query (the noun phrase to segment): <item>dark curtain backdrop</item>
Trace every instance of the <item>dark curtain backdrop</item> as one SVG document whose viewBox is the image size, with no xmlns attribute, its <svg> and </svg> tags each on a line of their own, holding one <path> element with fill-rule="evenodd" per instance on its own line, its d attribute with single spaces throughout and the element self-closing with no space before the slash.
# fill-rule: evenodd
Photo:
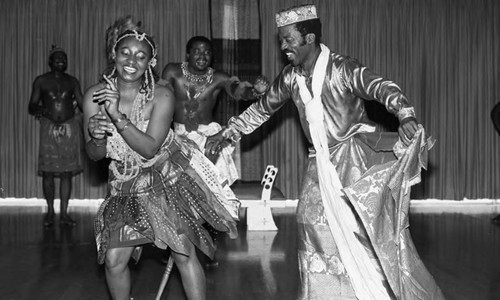
<svg viewBox="0 0 500 300">
<path fill-rule="evenodd" d="M 259 0 L 247 0 L 243 1 L 233 0 L 211 0 L 211 9 L 212 39 L 214 46 L 214 68 L 225 71 L 232 76 L 238 76 L 239 80 L 253 82 L 261 73 L 261 48 L 260 37 Z M 260 145 L 263 128 L 259 128 L 252 134 L 244 138 L 236 146 L 234 158 L 241 178 L 247 181 L 259 181 L 262 177 L 266 165 L 271 163 L 263 161 L 263 149 Z M 226 124 L 229 118 L 240 113 L 251 104 L 251 101 L 235 101 L 222 92 L 215 111 L 215 120 L 221 124 Z"/>
<path fill-rule="evenodd" d="M 489 111 L 499 102 L 500 2 L 495 0 L 436 0 L 432 1 L 392 0 L 315 0 L 303 1 L 266 0 L 257 2 L 260 24 L 249 23 L 260 28 L 261 60 L 260 69 L 264 75 L 274 79 L 284 64 L 277 43 L 274 13 L 293 4 L 315 3 L 323 23 L 323 41 L 334 51 L 356 57 L 367 66 L 397 82 L 414 103 L 420 121 L 437 142 L 430 154 L 429 170 L 424 173 L 423 182 L 414 189 L 414 198 L 460 199 L 499 198 L 500 137 L 494 132 Z M 160 46 L 159 67 L 164 66 L 167 62 L 184 60 L 186 41 L 193 35 L 215 36 L 220 24 L 214 21 L 213 12 L 222 3 L 228 17 L 236 13 L 234 8 L 238 2 L 238 16 L 245 15 L 245 7 L 255 11 L 255 1 L 163 0 L 20 0 L 0 2 L 0 38 L 3 42 L 0 46 L 1 67 L 0 80 L 0 197 L 43 198 L 40 178 L 36 173 L 39 124 L 26 112 L 32 83 L 36 76 L 48 71 L 47 56 L 51 44 L 58 44 L 67 50 L 69 62 L 68 72 L 80 79 L 83 90 L 95 82 L 104 66 L 104 31 L 119 16 L 133 13 L 156 38 Z M 306 155 L 306 149 L 293 105 L 286 105 L 264 128 L 264 133 L 252 143 L 259 155 L 242 162 L 260 166 L 274 164 L 280 169 L 276 184 L 290 198 L 297 198 Z M 73 199 L 101 198 L 105 195 L 106 165 L 87 161 L 84 173 L 74 177 Z M 234 33 L 237 39 L 252 30 L 238 26 Z M 229 68 L 239 62 L 237 58 L 223 66 Z M 225 49 L 231 51 L 232 39 L 227 39 Z M 256 180 L 255 175 L 243 179 Z"/>
</svg>

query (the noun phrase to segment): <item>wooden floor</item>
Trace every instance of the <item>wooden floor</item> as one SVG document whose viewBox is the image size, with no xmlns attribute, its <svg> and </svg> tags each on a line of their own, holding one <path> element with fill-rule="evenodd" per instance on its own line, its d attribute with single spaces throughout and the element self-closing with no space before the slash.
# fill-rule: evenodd
<svg viewBox="0 0 500 300">
<path fill-rule="evenodd" d="M 42 228 L 43 206 L 18 206 L 12 205 L 0 207 L 0 299 L 30 300 L 35 299 L 68 300 L 89 299 L 108 299 L 103 267 L 97 264 L 92 222 L 97 207 L 75 206 L 70 203 L 70 213 L 78 223 L 77 227 L 70 229 L 57 226 L 52 229 Z M 447 299 L 456 300 L 487 300 L 500 299 L 500 226 L 491 223 L 492 213 L 427 212 L 411 214 L 411 232 L 417 248 L 424 262 L 442 289 Z M 275 232 L 246 232 L 245 215 L 239 225 L 240 238 L 233 240 L 220 236 L 218 253 L 219 267 L 206 269 L 208 299 L 264 300 L 269 299 L 284 300 L 296 298 L 299 281 L 297 269 L 294 208 L 273 208 L 275 221 L 279 230 Z M 165 266 L 161 259 L 164 253 L 148 245 L 144 250 L 140 263 L 131 265 L 133 277 L 133 296 L 136 300 L 154 299 Z M 179 272 L 175 269 L 161 299 L 185 300 L 181 286 Z"/>
</svg>

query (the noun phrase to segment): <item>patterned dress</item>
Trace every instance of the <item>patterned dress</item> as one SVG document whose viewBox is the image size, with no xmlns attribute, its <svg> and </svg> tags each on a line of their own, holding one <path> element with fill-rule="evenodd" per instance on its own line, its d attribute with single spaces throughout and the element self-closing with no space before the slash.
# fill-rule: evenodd
<svg viewBox="0 0 500 300">
<path fill-rule="evenodd" d="M 184 235 L 198 248 L 209 257 L 213 257 L 216 247 L 204 226 L 205 222 L 218 231 L 227 232 L 231 238 L 236 238 L 237 232 L 235 221 L 224 207 L 225 195 L 219 183 L 217 171 L 212 163 L 189 140 L 176 136 L 171 129 L 161 148 L 154 158 L 148 160 L 141 157 L 129 148 L 121 136 L 115 131 L 108 137 L 107 154 L 111 159 L 109 175 L 109 193 L 102 204 L 95 219 L 95 230 L 99 264 L 103 263 L 106 252 L 110 248 L 141 245 L 145 243 L 152 243 L 162 249 L 170 248 L 176 252 L 188 255 L 187 246 L 180 236 Z M 149 121 L 143 121 L 135 124 L 138 129 L 145 131 Z"/>
<path fill-rule="evenodd" d="M 298 235 L 298 256 L 301 281 L 300 300 L 363 299 L 373 300 L 356 292 L 355 285 L 376 286 L 386 299 L 444 299 L 441 291 L 419 257 L 410 236 L 408 217 L 410 187 L 420 181 L 420 169 L 426 167 L 427 150 L 433 145 L 426 137 L 422 127 L 409 148 L 401 147 L 397 134 L 378 132 L 378 128 L 368 117 L 363 103 L 368 100 L 378 101 L 401 120 L 413 116 L 413 110 L 408 100 L 395 83 L 373 72 L 352 58 L 328 51 L 326 71 L 320 87 L 320 101 L 330 160 L 335 168 L 342 187 L 339 199 L 323 199 L 318 178 L 318 168 L 315 149 L 311 147 L 307 170 L 304 179 L 297 209 Z M 229 120 L 228 129 L 236 136 L 250 133 L 261 125 L 291 99 L 296 105 L 304 133 L 307 139 L 312 142 L 305 106 L 297 78 L 307 76 L 300 66 L 287 65 L 274 81 L 266 95 L 241 114 Z M 343 201 L 342 207 L 348 206 L 347 212 L 355 223 L 349 235 L 363 252 L 375 276 L 366 279 L 367 283 L 353 280 L 346 268 L 347 264 L 340 253 L 339 248 L 346 249 L 345 243 L 335 240 L 327 215 L 337 214 L 325 210 L 325 202 Z M 305 78 L 307 89 L 313 90 L 313 78 Z"/>
</svg>

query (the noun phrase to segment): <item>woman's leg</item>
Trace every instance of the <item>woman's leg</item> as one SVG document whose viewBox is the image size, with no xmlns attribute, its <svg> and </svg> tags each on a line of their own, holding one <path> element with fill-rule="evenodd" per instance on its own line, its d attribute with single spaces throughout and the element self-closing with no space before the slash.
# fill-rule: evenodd
<svg viewBox="0 0 500 300">
<path fill-rule="evenodd" d="M 130 271 L 128 267 L 128 263 L 134 247 L 126 247 L 124 248 L 116 248 L 110 249 L 106 252 L 105 265 L 105 272 L 107 283 L 112 299 L 117 300 L 129 300 L 130 298 L 131 281 L 130 276 Z"/>
<path fill-rule="evenodd" d="M 198 259 L 195 246 L 189 241 L 187 244 L 189 245 L 189 256 L 173 252 L 173 250 L 171 253 L 178 268 L 179 269 L 182 280 L 183 287 L 188 299 L 191 300 L 206 300 L 206 281 L 204 271 Z M 188 240 L 186 236 L 182 236 L 183 239 Z"/>
</svg>

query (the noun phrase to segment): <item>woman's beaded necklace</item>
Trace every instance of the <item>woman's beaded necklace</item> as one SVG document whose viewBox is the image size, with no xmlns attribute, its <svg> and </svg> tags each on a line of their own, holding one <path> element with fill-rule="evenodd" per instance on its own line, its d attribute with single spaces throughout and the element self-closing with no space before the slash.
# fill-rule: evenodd
<svg viewBox="0 0 500 300">
<path fill-rule="evenodd" d="M 121 161 L 122 165 L 121 170 L 119 170 L 115 161 L 110 164 L 110 168 L 117 179 L 121 181 L 127 181 L 138 175 L 141 167 L 152 165 L 155 160 L 151 160 L 145 161 L 136 151 L 132 150 L 119 133 L 115 130 L 113 130 L 113 135 L 109 138 L 108 145 L 108 152 L 113 159 Z M 132 106 L 130 118 L 131 123 L 141 130 L 143 130 L 139 127 L 144 125 L 145 119 L 143 110 L 147 101 L 147 93 L 142 89 L 137 92 L 136 98 L 135 96 Z M 114 82 L 116 86 L 116 78 Z"/>
</svg>

